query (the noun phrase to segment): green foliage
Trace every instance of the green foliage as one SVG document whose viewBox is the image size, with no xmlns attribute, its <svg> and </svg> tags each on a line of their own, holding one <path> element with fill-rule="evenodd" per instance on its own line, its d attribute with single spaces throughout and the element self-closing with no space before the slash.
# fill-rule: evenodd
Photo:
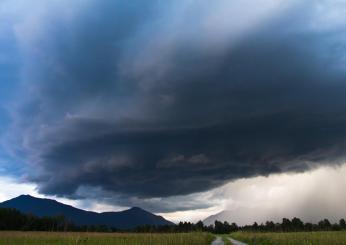
<svg viewBox="0 0 346 245">
<path fill-rule="evenodd" d="M 318 224 L 306 223 L 295 217 L 291 220 L 286 218 L 283 218 L 281 223 L 275 223 L 271 221 L 268 221 L 264 224 L 257 225 L 256 221 L 253 225 L 247 225 L 239 228 L 239 230 L 251 232 L 298 232 L 309 231 L 338 231 L 346 229 L 346 223 L 344 219 L 341 219 L 338 224 L 331 224 L 328 219 L 324 219 L 318 222 Z"/>
<path fill-rule="evenodd" d="M 217 234 L 227 234 L 231 232 L 237 231 L 238 230 L 238 226 L 234 223 L 230 224 L 227 222 L 226 221 L 222 223 L 222 222 L 216 220 L 214 224 L 214 228 L 213 232 Z"/>
<path fill-rule="evenodd" d="M 0 209 L 0 230 L 12 230 L 35 231 L 63 231 L 67 229 L 71 229 L 72 224 L 66 220 L 63 216 L 51 217 L 38 217 L 31 215 L 25 215 L 14 209 Z"/>
</svg>

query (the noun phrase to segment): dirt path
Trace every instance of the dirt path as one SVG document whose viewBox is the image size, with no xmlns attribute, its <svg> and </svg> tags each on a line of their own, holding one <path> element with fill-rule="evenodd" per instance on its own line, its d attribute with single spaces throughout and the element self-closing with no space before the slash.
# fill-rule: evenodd
<svg viewBox="0 0 346 245">
<path fill-rule="evenodd" d="M 231 242 L 233 245 L 246 245 L 248 244 L 232 239 L 233 238 L 228 238 Z"/>
<path fill-rule="evenodd" d="M 216 237 L 216 238 L 212 243 L 211 245 L 224 245 L 224 243 L 221 238 L 222 237 Z"/>
</svg>

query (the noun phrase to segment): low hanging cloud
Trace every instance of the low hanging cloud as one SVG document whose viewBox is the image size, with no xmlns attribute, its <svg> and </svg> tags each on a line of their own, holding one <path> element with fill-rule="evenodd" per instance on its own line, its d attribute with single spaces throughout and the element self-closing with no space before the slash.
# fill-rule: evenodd
<svg viewBox="0 0 346 245">
<path fill-rule="evenodd" d="M 29 164 L 28 180 L 37 183 L 40 193 L 76 198 L 90 197 L 85 187 L 96 188 L 107 196 L 115 196 L 111 201 L 132 205 L 134 200 L 143 201 L 158 198 L 185 195 L 208 190 L 240 178 L 286 172 L 305 171 L 323 164 L 337 164 L 343 161 L 346 140 L 345 93 L 345 32 L 343 27 L 346 21 L 342 14 L 346 8 L 341 1 L 313 1 L 306 4 L 296 1 L 272 1 L 268 0 L 244 1 L 147 1 L 76 1 L 73 5 L 66 1 L 53 1 L 50 5 L 34 0 L 29 9 L 21 8 L 24 17 L 13 22 L 18 47 L 22 55 L 22 92 L 11 106 L 12 125 L 4 143 L 10 152 Z M 181 205 L 169 210 L 193 208 Z M 320 16 L 321 8 L 327 15 Z"/>
</svg>

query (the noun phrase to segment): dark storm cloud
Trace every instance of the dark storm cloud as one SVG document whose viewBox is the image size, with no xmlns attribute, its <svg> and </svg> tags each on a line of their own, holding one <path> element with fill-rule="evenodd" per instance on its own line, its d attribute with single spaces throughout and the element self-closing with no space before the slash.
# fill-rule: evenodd
<svg viewBox="0 0 346 245">
<path fill-rule="evenodd" d="M 41 27 L 40 36 L 28 44 L 29 51 L 25 58 L 30 65 L 28 76 L 24 78 L 23 86 L 28 92 L 14 114 L 14 128 L 22 134 L 9 136 L 18 151 L 25 154 L 26 158 L 35 168 L 28 178 L 38 183 L 41 193 L 73 197 L 85 197 L 89 194 L 80 190 L 84 186 L 97 187 L 109 195 L 122 196 L 122 203 L 132 205 L 134 196 L 138 201 L 150 198 L 184 195 L 207 190 L 238 178 L 290 171 L 304 171 L 322 164 L 336 164 L 343 161 L 346 138 L 346 103 L 344 99 L 346 91 L 344 63 L 345 35 L 335 24 L 331 27 L 315 27 L 320 20 L 315 14 L 315 2 L 310 7 L 300 4 L 257 26 L 262 19 L 254 15 L 254 28 L 243 33 L 230 23 L 223 21 L 223 27 L 207 14 L 206 6 L 213 12 L 213 5 L 204 3 L 203 8 L 194 2 L 186 7 L 186 2 L 171 3 L 136 1 L 125 3 L 119 1 L 98 3 L 92 1 L 85 7 L 78 6 L 73 16 L 62 20 L 59 14 L 46 17 L 47 24 Z M 215 27 L 211 30 L 203 28 L 202 19 Z M 225 7 L 229 7 L 226 2 L 220 1 Z M 183 20 L 180 25 L 176 15 Z M 205 10 L 200 13 L 193 8 Z M 239 17 L 233 17 L 232 24 Z"/>
</svg>

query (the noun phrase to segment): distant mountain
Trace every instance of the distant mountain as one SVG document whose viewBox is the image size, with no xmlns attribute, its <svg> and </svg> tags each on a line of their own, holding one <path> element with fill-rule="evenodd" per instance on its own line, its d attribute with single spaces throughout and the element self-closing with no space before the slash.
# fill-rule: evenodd
<svg viewBox="0 0 346 245">
<path fill-rule="evenodd" d="M 338 214 L 334 212 L 336 210 L 331 208 L 327 209 L 322 212 L 318 209 L 311 208 L 310 210 L 297 211 L 296 209 L 292 208 L 292 210 L 283 209 L 279 206 L 274 205 L 271 207 L 262 207 L 261 209 L 254 207 L 255 208 L 247 207 L 239 207 L 229 210 L 224 210 L 216 214 L 209 216 L 202 222 L 206 225 L 214 224 L 215 220 L 222 221 L 226 221 L 230 223 L 236 222 L 239 225 L 250 225 L 256 222 L 259 224 L 264 223 L 267 221 L 271 221 L 281 223 L 283 217 L 290 219 L 297 217 L 303 217 L 305 222 L 313 223 L 317 223 L 321 220 L 327 218 L 333 222 L 338 222 L 339 220 Z"/>
<path fill-rule="evenodd" d="M 209 216 L 202 222 L 206 225 L 214 224 L 215 220 L 221 221 L 222 222 L 226 221 L 230 223 L 236 223 L 239 225 L 243 225 L 252 224 L 255 222 L 261 223 L 266 221 L 269 220 L 280 221 L 280 220 L 282 216 L 275 211 L 277 210 L 269 209 L 262 209 L 260 213 L 259 213 L 257 209 L 245 208 L 246 207 L 242 207 L 232 210 L 224 210 L 216 214 Z"/>
<path fill-rule="evenodd" d="M 208 216 L 207 218 L 203 220 L 203 223 L 208 226 L 208 225 L 212 225 L 217 220 L 222 222 L 224 221 L 228 221 L 228 217 L 224 217 L 227 216 L 223 214 L 227 211 L 222 211 L 213 215 Z"/>
<path fill-rule="evenodd" d="M 100 213 L 87 211 L 49 199 L 38 198 L 28 195 L 22 195 L 4 202 L 0 203 L 0 208 L 14 208 L 26 214 L 32 214 L 39 217 L 48 216 L 55 216 L 62 215 L 77 225 L 105 225 L 119 229 L 129 229 L 144 225 L 173 225 L 173 223 L 159 216 L 153 214 L 140 208 L 136 207 L 120 212 L 106 212 Z"/>
<path fill-rule="evenodd" d="M 267 221 L 281 222 L 283 217 L 286 217 L 291 219 L 294 217 L 302 217 L 303 215 L 292 210 L 291 212 L 287 212 L 287 210 L 283 210 L 274 206 L 272 207 L 263 207 L 260 209 L 256 208 L 244 207 L 238 207 L 234 209 L 230 210 L 224 210 L 216 214 L 209 216 L 202 222 L 207 225 L 214 224 L 215 220 L 222 221 L 226 221 L 230 223 L 236 223 L 239 225 L 250 225 L 255 222 L 259 223 L 264 223 Z M 306 222 L 316 223 L 324 218 L 323 215 L 315 214 L 309 219 L 306 219 Z M 331 215 L 327 215 L 332 220 L 334 220 Z"/>
</svg>

